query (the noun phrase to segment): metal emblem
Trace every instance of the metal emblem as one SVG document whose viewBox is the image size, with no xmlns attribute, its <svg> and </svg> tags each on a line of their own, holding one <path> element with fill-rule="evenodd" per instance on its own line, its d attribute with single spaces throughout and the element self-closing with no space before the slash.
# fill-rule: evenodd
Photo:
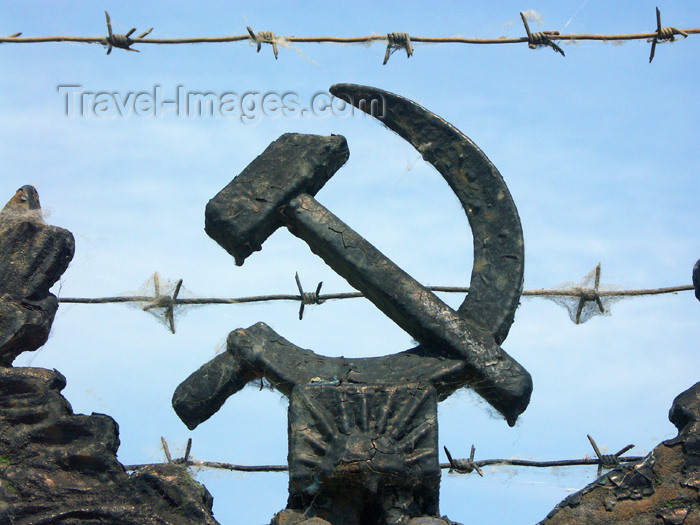
<svg viewBox="0 0 700 525">
<path fill-rule="evenodd" d="M 499 172 L 478 147 L 452 125 L 410 100 L 379 89 L 349 84 L 332 85 L 330 93 L 373 115 L 415 147 L 442 175 L 459 199 L 468 218 L 474 239 L 474 260 L 469 294 L 456 311 L 411 277 L 313 198 L 350 155 L 344 137 L 286 134 L 274 142 L 207 205 L 205 230 L 241 264 L 279 227 L 285 226 L 420 344 L 415 348 L 384 357 L 352 359 L 328 357 L 297 347 L 262 322 L 230 333 L 227 343 L 228 351 L 206 364 L 178 387 L 172 401 L 177 413 L 190 429 L 212 416 L 228 397 L 261 375 L 290 399 L 289 426 L 290 508 L 337 523 L 400 523 L 408 517 L 438 514 L 439 470 L 437 444 L 436 403 L 468 384 L 504 416 L 511 427 L 529 403 L 532 386 L 531 375 L 499 346 L 507 336 L 523 288 L 523 234 L 515 205 Z"/>
</svg>

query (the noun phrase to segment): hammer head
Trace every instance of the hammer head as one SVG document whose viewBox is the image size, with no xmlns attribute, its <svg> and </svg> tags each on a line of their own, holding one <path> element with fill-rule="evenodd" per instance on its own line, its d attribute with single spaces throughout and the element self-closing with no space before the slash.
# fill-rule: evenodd
<svg viewBox="0 0 700 525">
<path fill-rule="evenodd" d="M 338 169 L 347 161 L 349 154 L 346 138 L 338 135 L 324 136 L 288 133 L 273 142 L 207 204 L 205 212 L 205 232 L 235 258 L 236 264 L 240 266 L 251 253 L 261 250 L 262 243 L 279 227 L 283 225 L 282 214 L 278 211 L 292 199 L 301 194 L 315 195 Z"/>
</svg>

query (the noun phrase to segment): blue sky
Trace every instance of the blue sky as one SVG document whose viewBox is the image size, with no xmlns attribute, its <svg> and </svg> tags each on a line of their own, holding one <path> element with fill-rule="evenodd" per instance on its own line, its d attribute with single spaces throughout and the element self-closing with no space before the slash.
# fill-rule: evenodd
<svg viewBox="0 0 700 525">
<path fill-rule="evenodd" d="M 156 116 L 66 116 L 62 84 L 123 97 L 159 87 L 170 98 L 180 86 L 190 92 L 296 94 L 303 105 L 338 81 L 372 85 L 411 98 L 449 121 L 475 141 L 501 171 L 519 210 L 525 237 L 525 288 L 551 287 L 580 279 L 601 261 L 602 283 L 627 289 L 689 284 L 692 266 L 700 255 L 698 198 L 699 36 L 658 46 L 651 65 L 648 42 L 563 44 L 565 59 L 549 49 L 529 50 L 526 45 L 475 46 L 414 44 L 413 58 L 398 50 L 383 67 L 385 46 L 296 44 L 280 48 L 277 61 L 268 45 L 258 54 L 250 43 L 183 46 L 138 46 L 140 54 L 69 43 L 0 46 L 0 189 L 8 200 L 23 183 L 37 186 L 48 221 L 74 232 L 77 256 L 54 291 L 64 297 L 96 297 L 136 291 L 155 271 L 172 280 L 181 278 L 192 295 L 229 297 L 296 292 L 295 271 L 309 291 L 321 280 L 326 292 L 349 291 L 349 286 L 287 231 L 279 231 L 241 267 L 203 231 L 205 204 L 268 145 L 284 132 L 346 135 L 351 158 L 316 198 L 422 283 L 467 286 L 471 268 L 471 233 L 459 204 L 438 174 L 411 147 L 371 118 L 331 116 L 262 116 L 251 124 L 236 117 L 180 117 L 172 110 Z M 286 399 L 274 392 L 248 389 L 231 398 L 217 415 L 190 433 L 169 406 L 178 382 L 215 355 L 230 331 L 263 320 L 293 343 L 326 355 L 380 355 L 410 348 L 412 340 L 366 300 L 352 300 L 307 307 L 303 322 L 297 319 L 298 303 L 197 307 L 179 319 L 175 336 L 141 310 L 120 305 L 61 305 L 49 342 L 37 352 L 19 357 L 15 364 L 57 368 L 69 379 L 65 393 L 77 413 L 108 412 L 121 426 L 120 460 L 127 464 L 162 460 L 161 435 L 181 454 L 192 436 L 194 458 L 247 464 L 286 463 Z M 611 314 L 575 326 L 561 307 L 541 299 L 523 299 L 504 348 L 531 372 L 535 386 L 530 406 L 512 430 L 471 392 L 460 392 L 439 405 L 440 445 L 465 458 L 474 442 L 478 458 L 513 457 L 556 459 L 591 455 L 586 433 L 613 452 L 632 442 L 638 455 L 676 433 L 666 416 L 674 396 L 698 381 L 698 303 L 691 292 L 615 302 Z M 280 35 L 355 36 L 401 31 L 423 36 L 522 36 L 519 12 L 534 9 L 543 22 L 530 21 L 533 31 L 558 30 L 563 33 L 636 33 L 654 30 L 657 4 L 665 26 L 700 27 L 700 8 L 695 1 L 575 2 L 450 2 L 322 3 L 125 2 L 13 3 L 3 7 L 1 34 L 98 36 L 105 34 L 104 10 L 109 11 L 116 33 L 155 27 L 151 37 L 214 36 L 268 30 Z M 460 522 L 535 523 L 565 496 L 593 479 L 596 468 L 536 469 L 485 468 L 485 477 L 443 475 L 440 511 Z M 264 524 L 286 504 L 287 474 L 241 474 L 203 470 L 196 475 L 215 496 L 215 517 L 226 524 Z M 463 297 L 444 296 L 455 307 Z"/>
</svg>

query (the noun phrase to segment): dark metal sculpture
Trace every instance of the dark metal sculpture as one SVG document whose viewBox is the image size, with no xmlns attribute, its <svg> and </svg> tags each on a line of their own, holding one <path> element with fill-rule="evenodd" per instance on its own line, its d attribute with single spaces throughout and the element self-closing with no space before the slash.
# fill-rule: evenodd
<svg viewBox="0 0 700 525">
<path fill-rule="evenodd" d="M 0 212 L 0 366 L 10 366 L 15 358 L 22 352 L 36 350 L 46 342 L 58 307 L 57 297 L 49 291 L 66 270 L 74 254 L 74 239 L 72 234 L 64 229 L 46 224 L 42 217 L 38 193 L 34 187 L 27 185 L 20 188 Z"/>
<path fill-rule="evenodd" d="M 289 435 L 290 509 L 311 510 L 333 524 L 400 523 L 408 517 L 438 514 L 440 470 L 438 458 L 436 391 L 419 383 L 404 384 L 344 385 L 306 385 L 296 387 L 290 397 L 289 420 Z"/>
<path fill-rule="evenodd" d="M 700 486 L 700 381 L 677 396 L 674 400 L 668 415 L 669 419 L 678 430 L 678 435 L 657 445 L 646 457 L 616 466 L 579 491 L 569 495 L 557 505 L 539 525 L 566 525 L 582 523 L 601 525 L 631 525 L 656 523 L 666 525 L 687 525 L 700 523 L 700 510 L 696 503 Z"/>
<path fill-rule="evenodd" d="M 461 201 L 472 228 L 475 257 L 468 296 L 457 311 L 449 307 L 313 198 L 323 185 L 349 156 L 344 137 L 285 134 L 267 148 L 245 170 L 211 200 L 206 209 L 206 232 L 233 256 L 239 266 L 278 227 L 285 226 L 420 344 L 415 348 L 385 357 L 354 359 L 325 357 L 291 344 L 262 322 L 230 333 L 227 352 L 208 363 L 180 385 L 173 396 L 173 407 L 190 429 L 213 415 L 228 397 L 253 380 L 262 376 L 290 399 L 289 432 L 290 495 L 288 507 L 341 524 L 405 523 L 412 517 L 437 515 L 439 478 L 436 413 L 436 403 L 468 384 L 513 424 L 528 405 L 533 383 L 527 371 L 500 347 L 509 330 L 522 291 L 523 275 L 523 238 L 517 211 L 501 175 L 479 148 L 453 126 L 412 101 L 376 88 L 344 84 L 333 86 L 330 92 L 376 117 L 410 143 L 441 173 Z"/>
</svg>

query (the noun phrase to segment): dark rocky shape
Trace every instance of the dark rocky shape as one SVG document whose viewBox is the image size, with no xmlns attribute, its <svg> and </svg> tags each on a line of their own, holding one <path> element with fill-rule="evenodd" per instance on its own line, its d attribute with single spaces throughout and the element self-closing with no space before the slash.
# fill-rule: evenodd
<svg viewBox="0 0 700 525">
<path fill-rule="evenodd" d="M 72 234 L 64 229 L 48 225 L 42 219 L 38 196 L 35 189 L 24 185 L 0 212 L 0 301 L 0 366 L 11 366 L 13 360 L 22 352 L 35 350 L 46 342 L 58 305 L 57 298 L 48 291 L 66 270 L 74 254 L 74 240 Z"/>
<path fill-rule="evenodd" d="M 684 455 L 684 463 L 682 469 L 683 478 L 681 484 L 700 490 L 700 381 L 686 391 L 677 396 L 669 412 L 669 419 L 679 430 L 679 436 L 665 443 L 670 446 L 682 444 Z"/>
<path fill-rule="evenodd" d="M 290 398 L 289 417 L 289 450 L 290 492 L 288 508 L 304 511 L 307 516 L 316 516 L 333 523 L 353 525 L 403 524 L 413 517 L 436 515 L 438 511 L 440 471 L 437 443 L 437 397 L 434 389 L 415 384 L 389 385 L 346 385 L 313 384 L 294 387 Z"/>
<path fill-rule="evenodd" d="M 65 379 L 59 372 L 36 368 L 1 368 L 0 373 L 0 523 L 10 523 L 14 525 L 65 524 L 155 525 L 216 524 L 211 512 L 212 498 L 208 491 L 189 477 L 185 470 L 175 465 L 146 466 L 129 476 L 116 458 L 119 441 L 117 424 L 111 417 L 101 414 L 83 415 L 73 414 L 70 404 L 59 392 L 65 387 Z"/>
<path fill-rule="evenodd" d="M 659 444 L 641 463 L 624 465 L 610 471 L 582 490 L 569 496 L 556 507 L 540 525 L 578 525 L 582 523 L 593 525 L 700 525 L 700 511 L 698 496 L 700 485 L 700 382 L 675 398 L 668 417 L 679 431 L 678 437 Z"/>
</svg>

